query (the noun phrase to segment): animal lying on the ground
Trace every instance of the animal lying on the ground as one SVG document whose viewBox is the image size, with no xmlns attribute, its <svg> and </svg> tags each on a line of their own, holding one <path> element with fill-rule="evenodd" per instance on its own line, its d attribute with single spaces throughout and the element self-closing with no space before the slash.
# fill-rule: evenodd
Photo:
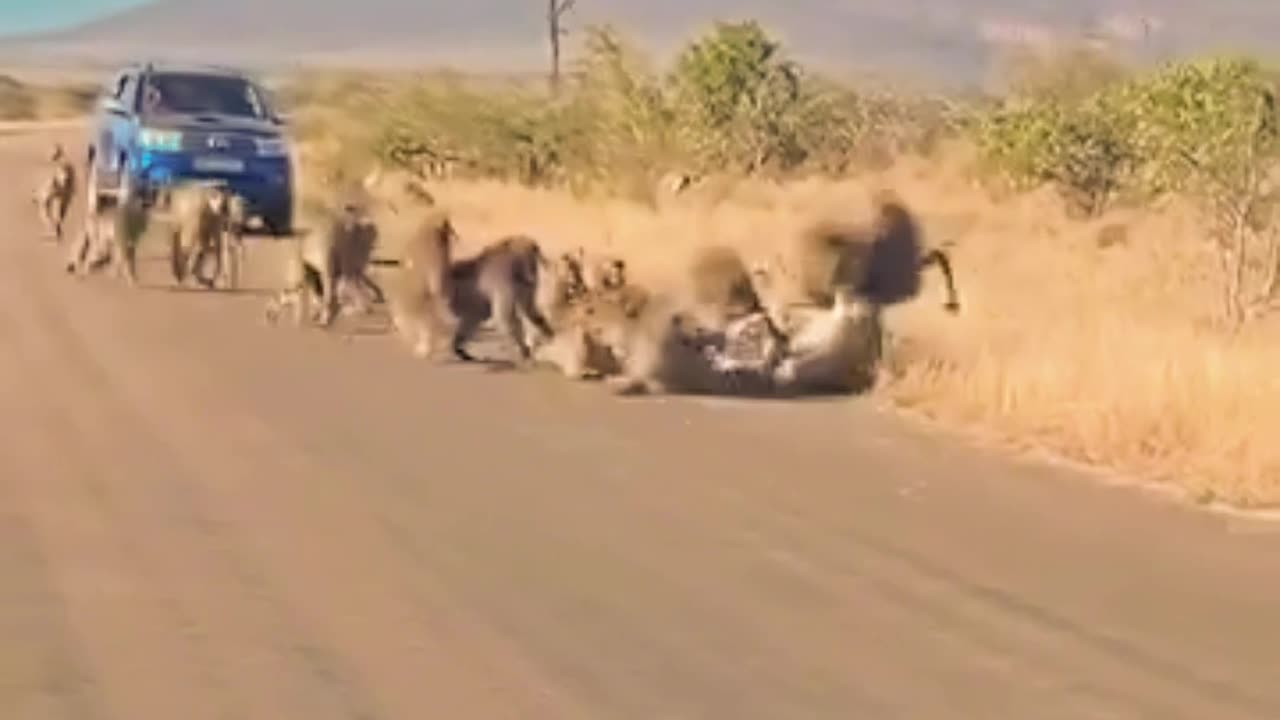
<svg viewBox="0 0 1280 720">
<path fill-rule="evenodd" d="M 304 319 L 325 327 L 331 326 L 339 311 L 340 285 L 356 294 L 361 309 L 367 311 L 369 304 L 383 293 L 368 275 L 368 268 L 377 237 L 377 227 L 356 206 L 347 206 L 334 211 L 319 212 L 316 224 L 302 232 L 286 259 L 282 274 L 283 287 L 266 305 L 266 320 L 273 324 L 287 307 L 293 309 L 295 325 L 301 325 Z M 316 300 L 320 308 L 310 308 Z"/>
<path fill-rule="evenodd" d="M 682 310 L 679 300 L 669 294 L 647 294 L 643 304 L 629 306 L 615 301 L 586 304 L 572 330 L 580 342 L 575 346 L 579 358 L 590 357 L 589 353 L 597 353 L 613 364 L 612 372 L 602 373 L 616 394 L 697 394 L 752 395 L 768 394 L 771 378 L 765 373 L 718 370 L 713 361 L 716 340 L 687 313 Z M 564 363 L 561 370 L 572 377 L 573 363 Z"/>
<path fill-rule="evenodd" d="M 525 331 L 525 322 L 529 322 L 546 337 L 554 336 L 554 330 L 537 305 L 539 269 L 549 266 L 539 245 L 533 238 L 522 235 L 513 235 L 499 239 L 473 256 L 453 263 L 450 272 L 452 311 L 458 321 L 453 340 L 453 351 L 458 360 L 476 361 L 466 347 L 474 334 L 488 320 L 492 319 L 501 334 L 510 340 L 522 364 L 532 360 L 532 352 Z"/>
<path fill-rule="evenodd" d="M 804 300 L 823 307 L 833 304 L 836 285 L 848 285 L 858 295 L 882 307 L 907 301 L 919 295 L 921 270 L 936 265 L 942 271 L 946 285 L 945 310 L 954 313 L 960 309 L 950 258 L 944 250 L 923 247 L 919 226 L 909 211 L 892 193 L 882 192 L 876 198 L 876 217 L 870 228 L 826 221 L 809 227 L 797 236 L 791 250 L 800 292 Z"/>
<path fill-rule="evenodd" d="M 55 144 L 50 159 L 49 175 L 41 182 L 34 199 L 38 207 L 41 220 L 47 235 L 62 243 L 64 224 L 76 191 L 76 174 L 74 166 L 67 157 L 62 144 Z"/>
<path fill-rule="evenodd" d="M 782 395 L 796 395 L 859 392 L 873 384 L 881 353 L 880 308 L 857 295 L 849 286 L 839 286 L 835 289 L 832 308 L 810 318 L 790 339 L 788 353 L 773 373 L 775 392 Z"/>
<path fill-rule="evenodd" d="M 142 206 L 141 197 L 135 194 L 125 197 L 122 203 L 100 203 L 95 194 L 90 194 L 81 232 L 76 241 L 69 248 L 66 265 L 66 272 L 83 275 L 109 261 L 114 267 L 116 276 L 126 281 L 131 287 L 137 285 L 136 256 L 137 246 L 147 227 L 149 215 Z"/>
<path fill-rule="evenodd" d="M 199 181 L 181 183 L 168 191 L 169 207 L 173 223 L 171 246 L 171 270 L 176 283 L 182 287 L 190 277 L 210 288 L 219 285 L 229 287 L 238 280 L 238 261 L 243 254 L 242 235 L 244 207 L 224 183 Z M 210 256 L 217 261 L 218 270 L 213 279 L 200 275 L 199 271 Z"/>
<path fill-rule="evenodd" d="M 441 211 L 429 214 L 407 240 L 401 250 L 399 261 L 387 284 L 387 299 L 393 328 L 410 346 L 415 356 L 425 358 L 435 352 L 438 340 L 456 323 L 451 304 L 452 289 L 451 272 L 454 246 L 459 239 L 448 215 Z"/>
<path fill-rule="evenodd" d="M 695 255 L 690 266 L 688 281 L 691 289 L 692 313 L 698 324 L 706 330 L 711 338 L 722 338 L 731 323 L 746 317 L 756 317 L 770 337 L 770 348 L 774 359 L 786 352 L 787 338 L 762 302 L 746 264 L 739 253 L 728 246 L 714 245 L 700 249 Z"/>
</svg>

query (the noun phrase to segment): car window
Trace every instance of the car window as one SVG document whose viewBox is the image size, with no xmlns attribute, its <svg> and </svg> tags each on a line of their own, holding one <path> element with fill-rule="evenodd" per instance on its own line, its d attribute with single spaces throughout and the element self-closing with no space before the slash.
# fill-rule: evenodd
<svg viewBox="0 0 1280 720">
<path fill-rule="evenodd" d="M 253 84 L 242 78 L 191 73 L 155 73 L 147 76 L 146 85 L 142 98 L 143 111 L 152 114 L 219 114 L 243 117 L 264 118 L 268 115 L 264 103 Z"/>
</svg>

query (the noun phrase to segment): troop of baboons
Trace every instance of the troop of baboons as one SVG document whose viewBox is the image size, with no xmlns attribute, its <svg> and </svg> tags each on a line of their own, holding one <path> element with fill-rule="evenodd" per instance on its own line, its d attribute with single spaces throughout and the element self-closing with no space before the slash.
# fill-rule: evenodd
<svg viewBox="0 0 1280 720">
<path fill-rule="evenodd" d="M 326 200 L 307 206 L 307 219 L 273 274 L 278 285 L 265 305 L 265 319 L 274 325 L 290 309 L 295 327 L 331 328 L 345 311 L 367 316 L 384 304 L 392 330 L 417 358 L 439 357 L 446 337 L 455 362 L 476 362 L 469 345 L 483 326 L 492 325 L 509 345 L 518 366 L 549 365 L 573 379 L 604 379 L 618 394 L 659 393 L 778 396 L 856 391 L 869 385 L 881 352 L 881 308 L 917 297 L 922 269 L 937 265 L 945 279 L 947 311 L 960 310 L 950 259 L 944 250 L 923 246 L 918 225 L 905 205 L 890 193 L 877 195 L 874 221 L 864 225 L 816 223 L 783 244 L 774 263 L 750 267 L 737 249 L 713 244 L 695 250 L 676 288 L 658 290 L 635 283 L 622 257 L 589 254 L 584 248 L 548 256 L 539 240 L 519 233 L 500 237 L 467 256 L 459 256 L 460 236 L 451 217 L 420 180 L 400 178 L 398 197 L 377 201 L 386 179 L 377 171 L 366 177 L 356 193 L 332 191 Z M 136 246 L 160 206 L 170 215 L 171 272 L 177 286 L 193 279 L 206 287 L 239 287 L 247 216 L 244 202 L 220 183 L 194 182 L 176 185 L 149 209 L 135 196 L 100 205 L 94 192 L 87 193 L 84 227 L 69 248 L 67 271 L 83 275 L 111 262 L 120 278 L 136 285 Z M 58 145 L 37 198 L 45 229 L 58 240 L 75 190 L 75 171 Z M 387 212 L 395 214 L 398 237 L 385 238 Z M 388 266 L 380 285 L 371 273 L 376 265 Z M 788 280 L 793 291 L 789 303 L 778 299 Z M 211 276 L 201 272 L 210 260 L 218 267 Z"/>
</svg>

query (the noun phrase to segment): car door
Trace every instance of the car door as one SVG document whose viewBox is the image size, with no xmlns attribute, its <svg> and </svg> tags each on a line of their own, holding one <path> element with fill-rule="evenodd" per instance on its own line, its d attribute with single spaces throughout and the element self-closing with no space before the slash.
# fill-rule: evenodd
<svg viewBox="0 0 1280 720">
<path fill-rule="evenodd" d="M 137 99 L 139 84 L 139 73 L 131 72 L 125 75 L 117 99 L 119 112 L 111 112 L 109 120 L 111 140 L 111 151 L 106 159 L 111 172 L 118 185 L 120 172 L 125 169 L 121 166 L 121 159 L 132 152 L 136 127 Z"/>
<path fill-rule="evenodd" d="M 92 140 L 94 151 L 94 173 L 100 177 L 105 171 L 110 172 L 114 167 L 113 158 L 118 157 L 115 129 L 126 109 L 121 101 L 128 79 L 128 72 L 118 72 L 104 88 L 96 107 L 93 126 L 95 135 Z"/>
</svg>

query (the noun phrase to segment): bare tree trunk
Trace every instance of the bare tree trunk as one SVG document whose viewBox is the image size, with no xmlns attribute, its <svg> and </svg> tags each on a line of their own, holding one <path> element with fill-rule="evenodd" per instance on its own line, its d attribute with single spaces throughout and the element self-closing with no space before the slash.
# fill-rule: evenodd
<svg viewBox="0 0 1280 720">
<path fill-rule="evenodd" d="M 561 40 L 566 33 L 561 22 L 564 15 L 574 7 L 576 0 L 548 0 L 547 17 L 551 59 L 550 76 L 549 74 L 550 87 L 553 94 L 558 94 L 560 88 L 561 70 Z"/>
</svg>

